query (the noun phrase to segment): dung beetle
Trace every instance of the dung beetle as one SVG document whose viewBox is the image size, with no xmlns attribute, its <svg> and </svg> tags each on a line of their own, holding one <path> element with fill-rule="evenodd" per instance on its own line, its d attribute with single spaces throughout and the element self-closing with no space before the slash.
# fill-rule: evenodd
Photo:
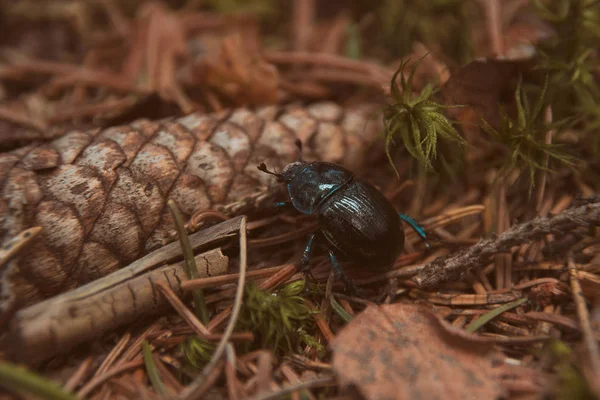
<svg viewBox="0 0 600 400">
<path fill-rule="evenodd" d="M 340 267 L 336 254 L 341 255 L 367 266 L 378 269 L 391 266 L 404 247 L 404 233 L 402 221 L 406 221 L 422 239 L 426 238 L 425 231 L 411 218 L 397 212 L 389 201 L 379 190 L 369 183 L 359 179 L 350 171 L 337 164 L 326 162 L 307 162 L 302 159 L 302 146 L 299 139 L 296 143 L 301 151 L 298 160 L 287 165 L 281 173 L 270 172 L 264 163 L 257 166 L 260 171 L 276 176 L 279 182 L 286 184 L 290 200 L 285 202 L 279 202 L 276 206 L 283 206 L 290 203 L 296 210 L 304 214 L 316 216 L 320 230 L 311 234 L 301 259 L 301 269 L 306 274 L 310 273 L 309 257 L 317 236 L 322 235 L 329 244 L 329 256 L 337 276 L 341 277 L 348 291 L 355 292 L 354 286 Z"/>
</svg>

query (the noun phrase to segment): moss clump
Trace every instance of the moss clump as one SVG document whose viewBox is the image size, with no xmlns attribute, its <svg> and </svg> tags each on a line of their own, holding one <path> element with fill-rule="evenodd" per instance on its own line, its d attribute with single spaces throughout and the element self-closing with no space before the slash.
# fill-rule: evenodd
<svg viewBox="0 0 600 400">
<path fill-rule="evenodd" d="M 556 128 L 556 125 L 547 124 L 539 117 L 544 105 L 544 97 L 547 89 L 548 79 L 546 79 L 540 95 L 534 106 L 530 107 L 528 99 L 519 83 L 515 92 L 516 118 L 512 118 L 501 108 L 500 113 L 500 126 L 495 128 L 482 118 L 482 129 L 508 148 L 511 153 L 502 166 L 502 172 L 506 173 L 514 168 L 518 168 L 522 170 L 528 170 L 530 181 L 530 192 L 534 185 L 534 175 L 536 170 L 548 170 L 545 164 L 546 157 L 571 165 L 571 157 L 565 153 L 560 145 L 545 143 L 545 136 L 548 130 Z"/>
<path fill-rule="evenodd" d="M 575 357 L 572 351 L 566 343 L 556 339 L 547 342 L 541 352 L 540 357 L 543 363 L 546 364 L 547 368 L 556 373 L 558 379 L 554 382 L 555 388 L 555 397 L 560 400 L 575 399 L 593 399 L 594 397 L 590 387 L 582 373 L 575 365 Z"/>
<path fill-rule="evenodd" d="M 316 347 L 319 351 L 324 349 L 317 339 L 309 334 L 314 328 L 313 316 L 314 312 L 311 308 L 307 306 L 301 294 L 304 290 L 304 281 L 300 280 L 289 284 L 276 292 L 270 292 L 262 290 L 253 284 L 247 285 L 245 292 L 244 303 L 242 307 L 236 328 L 243 331 L 251 330 L 256 336 L 254 345 L 270 349 L 276 354 L 284 354 L 290 352 L 298 352 L 302 346 L 309 346 Z"/>
<path fill-rule="evenodd" d="M 462 153 L 466 142 L 453 126 L 449 119 L 443 113 L 443 109 L 461 106 L 447 106 L 434 102 L 431 98 L 435 91 L 433 84 L 428 84 L 418 93 L 413 92 L 413 77 L 421 59 L 412 68 L 408 78 L 405 77 L 404 70 L 409 60 L 403 61 L 391 80 L 391 91 L 392 103 L 384 106 L 385 146 L 387 156 L 397 175 L 399 175 L 391 157 L 391 147 L 395 142 L 394 138 L 399 137 L 403 145 L 411 155 L 429 170 L 433 170 L 432 161 L 436 158 L 439 142 L 443 141 L 451 145 L 455 155 L 457 150 Z M 400 74 L 400 88 L 395 82 Z M 446 160 L 442 160 L 443 164 L 448 164 Z"/>
<path fill-rule="evenodd" d="M 189 365 L 196 369 L 201 369 L 205 364 L 209 362 L 216 347 L 213 343 L 209 342 L 202 338 L 195 336 L 186 339 L 181 345 L 181 349 L 184 356 Z"/>
</svg>

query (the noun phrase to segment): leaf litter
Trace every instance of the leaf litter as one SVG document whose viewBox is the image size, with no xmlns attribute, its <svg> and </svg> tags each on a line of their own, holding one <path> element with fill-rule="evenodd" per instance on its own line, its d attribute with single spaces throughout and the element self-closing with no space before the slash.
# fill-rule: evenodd
<svg viewBox="0 0 600 400">
<path fill-rule="evenodd" d="M 502 364 L 500 355 L 490 343 L 483 342 L 475 335 L 457 334 L 458 329 L 443 321 L 423 305 L 398 303 L 386 305 L 368 307 L 339 332 L 332 346 L 333 354 L 332 364 L 338 373 L 341 385 L 345 388 L 353 384 L 365 399 L 395 398 L 399 399 L 422 398 L 498 398 L 507 394 L 498 379 L 497 365 Z"/>
<path fill-rule="evenodd" d="M 117 122 L 127 126 L 139 118 L 180 117 L 192 111 L 238 128 L 252 138 L 272 121 L 301 135 L 313 153 L 363 165 L 354 169 L 388 194 L 396 207 L 421 221 L 431 237 L 427 248 L 408 230 L 406 249 L 388 272 L 373 272 L 364 266 L 343 262 L 344 269 L 367 294 L 363 297 L 347 296 L 337 280 L 330 280 L 328 260 L 317 252 L 312 264 L 316 283 L 305 294 L 296 291 L 303 278 L 296 266 L 306 234 L 316 227 L 310 218 L 241 203 L 197 209 L 182 202 L 190 230 L 232 225 L 235 214 L 248 213 L 248 251 L 240 255 L 232 233 L 196 253 L 212 249 L 230 266 L 218 275 L 189 280 L 168 278 L 162 287 L 146 281 L 142 303 L 151 311 L 142 318 L 127 317 L 116 327 L 96 319 L 96 339 L 74 336 L 72 347 L 42 363 L 26 362 L 30 370 L 85 398 L 152 398 L 162 391 L 182 398 L 217 397 L 221 398 L 332 397 L 360 392 L 367 398 L 434 397 L 524 397 L 591 398 L 597 394 L 598 356 L 598 201 L 597 68 L 598 1 L 588 0 L 429 2 L 405 1 L 337 8 L 328 2 L 292 1 L 288 8 L 267 0 L 252 2 L 117 2 L 106 0 L 95 2 L 58 1 L 43 14 L 35 1 L 21 1 L 18 8 L 1 3 L 12 34 L 2 38 L 0 82 L 0 147 L 24 158 L 29 144 L 43 142 L 22 164 L 42 175 L 50 173 L 58 161 L 44 141 L 60 139 L 65 131 L 112 128 Z M 408 94 L 406 87 L 389 85 L 395 71 L 408 60 L 422 60 L 412 77 L 413 96 L 402 101 L 412 107 L 415 99 L 435 114 L 440 130 L 422 120 L 426 113 L 412 113 L 411 125 L 424 129 L 380 132 L 395 137 L 386 157 L 385 140 L 356 142 L 365 120 L 383 117 L 373 111 Z M 11 231 L 2 244 L 21 243 L 5 253 L 27 259 L 27 241 L 20 240 L 33 225 Z M 209 317 L 203 328 L 191 319 L 198 310 L 187 294 L 202 288 Z M 27 386 L 28 375 L 10 366 L 0 381 L 16 371 L 21 383 L 15 390 L 52 392 L 57 386 L 40 379 L 41 386 Z M 30 186 L 32 181 L 20 171 L 3 192 Z M 175 134 L 170 157 L 182 157 L 185 141 Z M 360 115 L 346 112 L 345 106 L 367 103 L 375 107 Z M 161 166 L 149 175 L 166 188 L 164 177 L 174 175 Z M 553 160 L 554 150 L 568 150 L 572 166 Z M 443 139 L 444 134 L 466 143 L 461 154 Z M 243 276 L 251 282 L 243 296 L 235 283 Z M 13 169 L 13 153 L 0 153 L 0 160 Z M 15 275 L 14 263 L 0 269 L 3 278 Z M 16 203 L 0 199 L 0 214 Z M 21 198 L 35 202 L 36 190 L 28 190 Z M 398 15 L 407 21 L 419 16 L 414 27 L 398 22 Z M 107 317 L 113 311 L 109 302 L 103 305 Z M 238 307 L 242 315 L 232 332 Z M 134 154 L 137 150 L 124 146 L 123 153 Z M 266 300 L 283 300 L 262 308 Z M 154 146 L 167 146 L 163 136 Z M 166 263 L 182 261 L 170 255 Z M 176 134 L 172 124 L 164 133 Z M 33 288 L 22 282 L 28 294 Z"/>
</svg>

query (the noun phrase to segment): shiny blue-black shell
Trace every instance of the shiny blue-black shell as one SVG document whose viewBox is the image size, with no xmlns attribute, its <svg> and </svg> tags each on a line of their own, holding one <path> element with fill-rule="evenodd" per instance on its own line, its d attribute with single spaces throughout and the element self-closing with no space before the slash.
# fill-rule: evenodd
<svg viewBox="0 0 600 400">
<path fill-rule="evenodd" d="M 368 182 L 357 179 L 353 173 L 337 164 L 322 162 L 306 162 L 300 161 L 288 165 L 280 175 L 286 184 L 291 203 L 301 213 L 316 216 L 322 233 L 335 250 L 353 261 L 376 268 L 390 266 L 404 248 L 404 232 L 401 219 L 392 205 L 379 190 Z"/>
</svg>

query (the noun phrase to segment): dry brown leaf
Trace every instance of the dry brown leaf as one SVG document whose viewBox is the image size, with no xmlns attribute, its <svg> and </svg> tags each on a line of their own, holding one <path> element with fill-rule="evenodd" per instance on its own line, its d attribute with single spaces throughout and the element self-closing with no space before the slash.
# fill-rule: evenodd
<svg viewBox="0 0 600 400">
<path fill-rule="evenodd" d="M 586 298 L 593 299 L 598 298 L 600 301 L 600 276 L 586 271 L 578 271 L 577 274 L 580 280 L 584 295 Z"/>
<path fill-rule="evenodd" d="M 512 103 L 519 75 L 528 70 L 530 66 L 528 61 L 488 60 L 474 61 L 454 71 L 442 89 L 442 93 L 446 104 L 453 105 L 467 105 L 469 108 L 456 108 L 448 110 L 461 120 L 461 115 L 473 111 L 488 122 L 492 127 L 498 127 L 500 119 L 499 114 L 499 105 Z"/>
<path fill-rule="evenodd" d="M 223 39 L 221 45 L 218 56 L 214 57 L 207 56 L 202 62 L 194 66 L 194 73 L 200 81 L 204 82 L 214 90 L 225 96 L 236 104 L 269 104 L 277 101 L 279 94 L 279 74 L 275 66 L 265 61 L 256 49 L 256 47 L 246 43 L 250 38 L 244 38 L 239 34 L 232 34 Z"/>
<path fill-rule="evenodd" d="M 367 399 L 461 398 L 486 399 L 495 399 L 505 394 L 505 390 L 501 385 L 494 370 L 499 358 L 489 342 L 448 325 L 424 306 L 407 304 L 393 304 L 380 306 L 371 306 L 351 321 L 338 335 L 333 345 L 333 366 L 339 378 L 342 387 L 354 386 Z"/>
</svg>

